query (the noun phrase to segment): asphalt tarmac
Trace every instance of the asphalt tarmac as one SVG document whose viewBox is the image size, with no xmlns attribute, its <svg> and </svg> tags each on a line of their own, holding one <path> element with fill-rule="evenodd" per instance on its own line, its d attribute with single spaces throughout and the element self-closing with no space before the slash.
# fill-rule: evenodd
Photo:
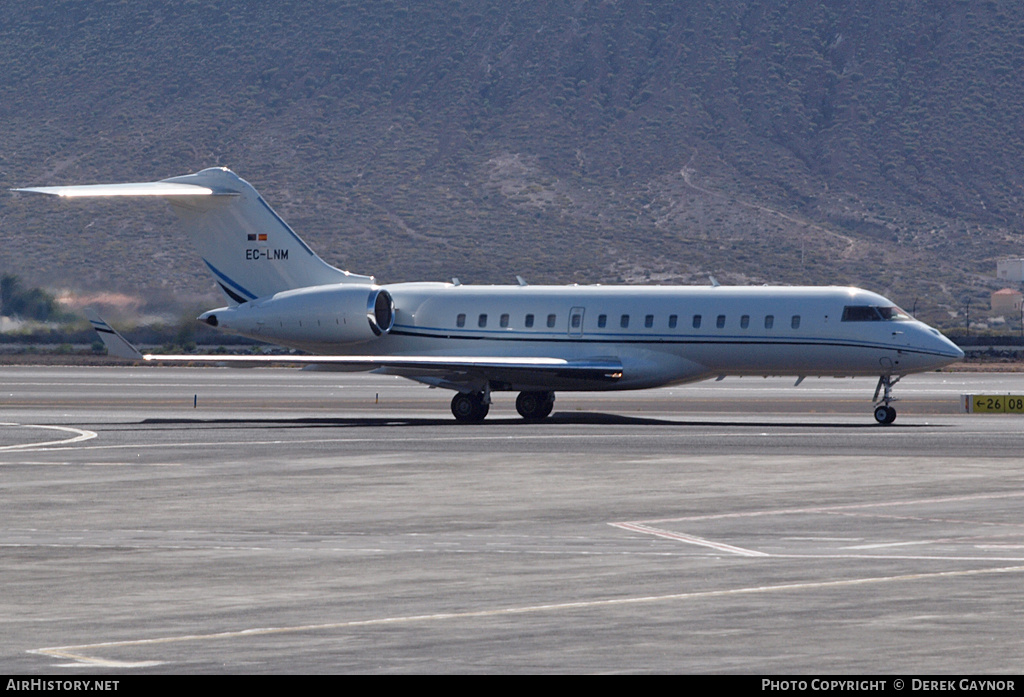
<svg viewBox="0 0 1024 697">
<path fill-rule="evenodd" d="M 635 393 L 559 394 L 551 419 L 528 424 L 515 415 L 513 394 L 499 394 L 484 424 L 457 425 L 449 412 L 450 393 L 383 376 L 274 369 L 66 368 L 8 367 L 0 375 L 0 671 L 25 674 L 256 673 L 647 673 L 890 674 L 1019 673 L 1024 661 L 1024 455 L 1024 415 L 961 414 L 961 393 L 1024 393 L 1024 375 L 935 373 L 907 377 L 896 386 L 898 420 L 886 428 L 872 420 L 872 380 L 735 379 Z"/>
</svg>

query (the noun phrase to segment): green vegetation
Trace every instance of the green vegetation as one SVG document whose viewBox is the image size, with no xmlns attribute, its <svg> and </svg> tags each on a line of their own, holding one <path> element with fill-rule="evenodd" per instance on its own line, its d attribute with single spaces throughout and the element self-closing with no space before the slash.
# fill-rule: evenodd
<svg viewBox="0 0 1024 697">
<path fill-rule="evenodd" d="M 84 353 L 103 354 L 105 350 L 102 343 L 88 323 L 78 314 L 64 310 L 52 294 L 41 288 L 26 289 L 21 279 L 13 273 L 0 274 L 0 316 L 24 321 L 15 331 L 0 332 L 0 353 L 9 353 L 11 344 L 19 347 L 15 353 L 37 353 L 39 346 L 50 346 L 49 351 L 58 355 L 68 355 L 74 353 L 73 345 L 87 345 L 91 348 Z M 225 337 L 208 326 L 195 322 L 194 317 L 199 313 L 192 308 L 171 322 L 151 322 L 143 326 L 120 327 L 129 341 L 146 346 L 161 346 L 164 352 L 184 352 L 196 350 L 197 343 L 211 344 L 225 342 Z M 233 347 L 253 345 L 259 343 L 240 337 L 231 337 L 227 340 Z"/>
<path fill-rule="evenodd" d="M 69 318 L 59 307 L 54 297 L 41 288 L 24 289 L 20 278 L 13 274 L 5 274 L 0 277 L 0 315 L 21 319 L 43 321 L 62 321 Z"/>
</svg>

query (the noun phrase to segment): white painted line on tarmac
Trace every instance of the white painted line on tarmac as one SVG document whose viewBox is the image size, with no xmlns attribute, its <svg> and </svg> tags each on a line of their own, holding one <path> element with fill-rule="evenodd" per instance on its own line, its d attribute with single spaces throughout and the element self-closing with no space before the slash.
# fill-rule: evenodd
<svg viewBox="0 0 1024 697">
<path fill-rule="evenodd" d="M 704 521 L 720 519 L 800 514 L 814 514 L 829 513 L 896 506 L 908 506 L 929 504 L 1017 498 L 1024 497 L 1024 490 L 1017 491 L 971 494 L 913 499 L 898 499 L 886 501 L 875 501 L 867 503 L 773 509 L 730 513 L 721 513 L 635 521 L 643 524 L 658 523 Z"/>
<path fill-rule="evenodd" d="M 0 427 L 29 428 L 56 430 L 76 434 L 75 436 L 59 440 L 27 443 L 4 446 L 0 446 L 0 451 L 23 451 L 29 449 L 53 446 L 62 446 L 89 440 L 97 437 L 97 433 L 92 431 L 70 427 L 46 425 L 23 424 L 2 422 Z"/>
<path fill-rule="evenodd" d="M 71 461 L 67 460 L 59 461 L 39 461 L 17 460 L 3 463 L 3 466 L 29 466 L 52 467 L 131 467 L 136 469 L 146 467 L 183 467 L 186 463 L 170 462 L 148 462 L 144 463 L 134 462 Z M 31 450 L 26 451 L 16 451 L 19 452 L 36 452 Z"/>
<path fill-rule="evenodd" d="M 379 443 L 379 437 L 353 437 L 349 438 L 250 440 L 232 441 L 145 443 L 94 445 L 80 447 L 75 450 L 179 448 L 194 448 L 233 447 L 241 445 L 253 445 L 257 446 L 362 443 Z M 464 436 L 442 431 L 438 436 L 388 437 L 388 443 L 437 441 L 441 442 L 512 441 L 591 440 L 603 438 L 620 441 L 625 437 L 621 434 L 606 434 L 587 432 L 567 434 L 550 434 L 544 433 L 517 435 L 490 435 Z M 701 432 L 697 434 L 670 433 L 660 434 L 638 434 L 634 437 L 638 439 L 693 437 L 703 440 L 728 438 L 747 439 L 756 436 L 765 436 L 777 438 L 793 438 L 815 434 L 811 431 L 764 434 L 734 433 L 715 433 Z M 46 446 L 71 443 L 96 437 L 94 432 L 55 426 L 36 426 L 40 428 L 60 428 L 71 431 L 92 434 L 86 438 L 78 438 L 48 443 L 36 443 L 5 447 L 27 452 L 30 448 L 40 451 L 60 450 Z M 6 450 L 0 446 L 0 451 Z"/>
<path fill-rule="evenodd" d="M 975 576 L 999 573 L 1023 573 L 1024 566 L 1006 567 L 936 572 L 764 586 L 597 600 L 502 608 L 474 611 L 389 617 L 329 623 L 251 629 L 205 634 L 197 634 L 42 648 L 27 651 L 31 653 L 75 661 L 69 664 L 58 664 L 59 667 L 143 667 L 167 663 L 162 661 L 115 662 L 91 654 L 108 649 L 156 646 L 176 643 L 195 642 L 368 627 L 396 625 L 568 611 L 663 602 L 707 599 L 754 594 L 806 590 L 810 591 L 873 584 L 916 581 Z"/>
<path fill-rule="evenodd" d="M 685 523 L 733 518 L 752 518 L 781 515 L 836 515 L 945 523 L 985 525 L 991 528 L 1009 528 L 1011 532 L 986 533 L 985 537 L 1019 537 L 1021 525 L 1017 523 L 994 523 L 955 519 L 885 514 L 880 509 L 896 506 L 933 505 L 937 503 L 958 503 L 1023 497 L 1024 491 L 1013 491 L 984 494 L 972 494 L 924 499 L 881 501 L 860 504 L 753 511 L 747 512 L 608 523 L 615 527 L 677 540 L 745 556 L 770 556 L 778 558 L 843 558 L 845 554 L 819 554 L 765 553 L 716 542 L 685 533 L 669 531 L 650 525 L 654 523 Z M 978 539 L 978 535 L 906 540 L 882 542 L 867 542 L 862 538 L 836 538 L 830 541 L 854 541 L 862 544 L 840 546 L 841 550 L 862 551 L 942 544 L 963 544 Z M 960 555 L 913 555 L 905 558 L 929 558 L 966 561 L 972 561 L 979 558 Z M 985 545 L 975 544 L 976 549 L 1005 549 L 1024 548 L 1024 545 L 1001 545 L 991 542 Z M 1018 557 L 1003 557 L 997 561 L 1019 561 Z M 903 558 L 895 555 L 886 555 L 878 558 Z M 825 538 L 783 538 L 788 539 L 829 539 Z M 859 558 L 859 555 L 847 555 L 851 558 Z"/>
<path fill-rule="evenodd" d="M 738 555 L 752 557 L 766 557 L 771 555 L 765 553 L 712 541 L 683 533 L 672 532 L 636 523 L 622 522 L 618 523 L 609 523 L 610 526 L 688 543 Z"/>
<path fill-rule="evenodd" d="M 840 549 L 859 550 L 876 549 L 933 544 L 940 542 L 947 542 L 948 540 L 937 541 L 923 540 L 885 543 L 878 543 L 843 547 Z"/>
</svg>

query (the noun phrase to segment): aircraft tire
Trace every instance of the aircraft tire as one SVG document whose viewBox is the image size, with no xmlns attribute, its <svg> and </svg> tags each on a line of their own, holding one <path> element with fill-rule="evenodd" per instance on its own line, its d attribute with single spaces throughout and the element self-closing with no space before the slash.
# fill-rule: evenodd
<svg viewBox="0 0 1024 697">
<path fill-rule="evenodd" d="M 516 401 L 516 407 L 517 411 L 524 419 L 531 420 L 540 420 L 545 418 L 550 414 L 553 409 L 554 399 L 554 394 L 550 392 L 536 391 L 524 391 L 519 394 Z"/>
<path fill-rule="evenodd" d="M 465 423 L 474 423 L 483 421 L 489 411 L 489 406 L 483 400 L 483 395 L 480 393 L 457 393 L 453 398 L 451 404 L 451 410 L 457 421 Z"/>
<path fill-rule="evenodd" d="M 894 422 L 896 418 L 896 410 L 890 406 L 882 405 L 875 408 L 874 417 L 879 424 L 888 425 Z"/>
</svg>

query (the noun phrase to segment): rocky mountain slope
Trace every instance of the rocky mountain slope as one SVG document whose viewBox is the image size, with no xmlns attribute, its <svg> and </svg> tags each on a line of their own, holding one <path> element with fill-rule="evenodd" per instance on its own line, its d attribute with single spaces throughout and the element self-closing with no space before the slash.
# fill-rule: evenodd
<svg viewBox="0 0 1024 697">
<path fill-rule="evenodd" d="M 519 273 L 532 282 L 706 282 L 707 274 L 735 283 L 851 283 L 882 292 L 931 321 L 950 323 L 970 296 L 974 313 L 988 301 L 997 257 L 1021 254 L 1024 140 L 1024 5 L 1000 0 L 797 2 L 490 2 L 451 0 L 280 2 L 68 0 L 0 7 L 0 184 L 11 186 L 156 179 L 218 165 L 229 166 L 255 185 L 275 209 L 329 262 L 388 281 L 458 277 L 464 282 L 509 282 Z M 60 202 L 10 194 L 0 198 L 0 270 L 55 287 L 128 291 L 172 306 L 195 293 L 216 302 L 211 282 L 160 202 Z"/>
</svg>

